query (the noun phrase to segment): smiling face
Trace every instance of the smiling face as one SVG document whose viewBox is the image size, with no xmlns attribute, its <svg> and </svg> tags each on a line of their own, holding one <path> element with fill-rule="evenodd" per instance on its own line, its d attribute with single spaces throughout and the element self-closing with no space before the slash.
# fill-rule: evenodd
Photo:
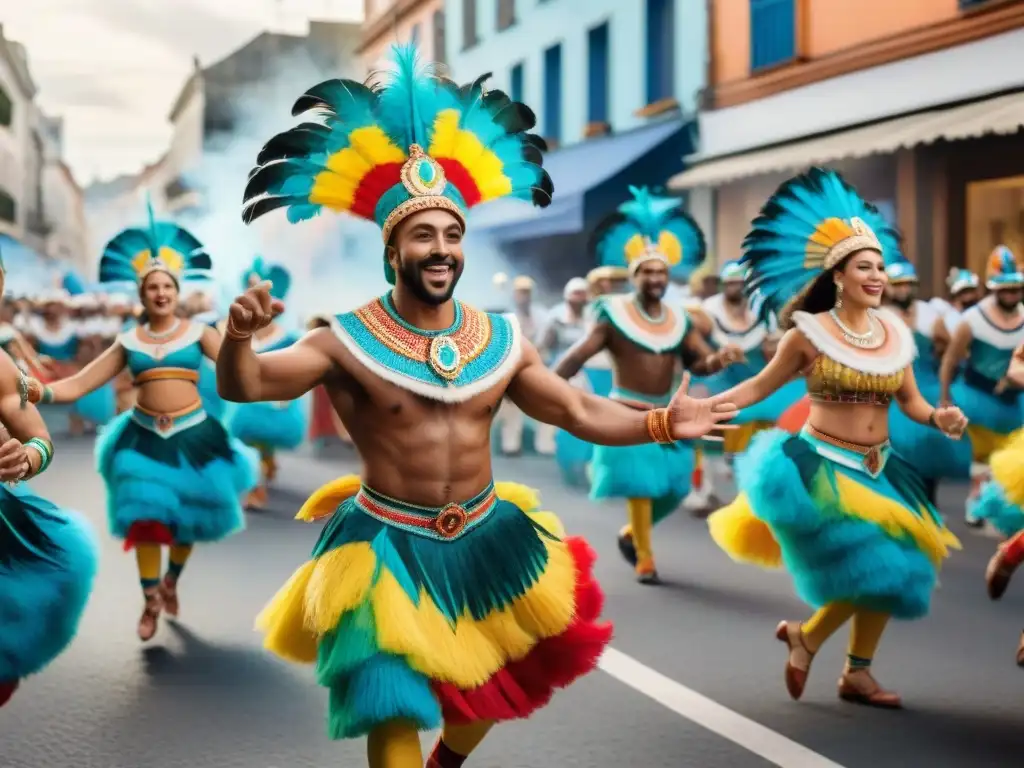
<svg viewBox="0 0 1024 768">
<path fill-rule="evenodd" d="M 140 288 L 140 299 L 145 310 L 151 319 L 173 316 L 177 309 L 179 292 L 177 283 L 168 273 L 158 270 L 147 275 Z"/>
<path fill-rule="evenodd" d="M 655 259 L 651 259 L 640 264 L 633 273 L 632 281 L 637 294 L 647 301 L 656 301 L 661 299 L 665 294 L 669 280 L 668 275 L 668 268 L 664 262 Z"/>
<path fill-rule="evenodd" d="M 852 254 L 841 268 L 836 271 L 835 278 L 837 285 L 843 285 L 842 299 L 845 305 L 856 308 L 880 307 L 888 279 L 881 254 L 871 250 L 860 250 Z"/>
<path fill-rule="evenodd" d="M 450 300 L 464 267 L 464 259 L 462 251 L 463 229 L 462 223 L 450 212 L 439 209 L 432 209 L 413 214 L 400 223 L 393 234 L 388 251 L 388 260 L 396 275 L 396 279 L 417 299 L 429 305 L 440 305 Z"/>
</svg>

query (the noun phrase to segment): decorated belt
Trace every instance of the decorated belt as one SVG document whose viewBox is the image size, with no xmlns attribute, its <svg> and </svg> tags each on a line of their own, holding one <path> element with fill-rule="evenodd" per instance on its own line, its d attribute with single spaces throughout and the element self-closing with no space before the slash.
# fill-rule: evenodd
<svg viewBox="0 0 1024 768">
<path fill-rule="evenodd" d="M 154 381 L 169 380 L 183 380 L 198 384 L 199 376 L 199 372 L 191 369 L 172 367 L 150 369 L 140 372 L 134 379 L 134 384 L 139 385 Z"/>
<path fill-rule="evenodd" d="M 168 437 L 204 421 L 206 417 L 206 413 L 200 400 L 189 406 L 174 412 L 160 413 L 146 409 L 136 404 L 132 412 L 132 419 L 141 426 L 164 437 Z"/>
<path fill-rule="evenodd" d="M 467 502 L 447 504 L 443 507 L 423 507 L 394 499 L 362 486 L 354 501 L 362 511 L 388 525 L 403 529 L 414 534 L 445 541 L 453 540 L 463 535 L 481 523 L 497 506 L 497 497 L 492 483 L 485 490 Z"/>
<path fill-rule="evenodd" d="M 861 404 L 877 406 L 889 406 L 894 396 L 888 393 L 864 392 L 819 392 L 817 393 L 809 393 L 809 400 L 816 402 L 850 404 Z"/>
<path fill-rule="evenodd" d="M 813 445 L 817 453 L 823 457 L 865 472 L 872 477 L 880 475 L 892 450 L 890 440 L 875 445 L 867 446 L 839 439 L 817 429 L 807 423 L 802 430 L 801 436 Z M 831 451 L 827 448 L 838 449 L 838 451 Z"/>
</svg>

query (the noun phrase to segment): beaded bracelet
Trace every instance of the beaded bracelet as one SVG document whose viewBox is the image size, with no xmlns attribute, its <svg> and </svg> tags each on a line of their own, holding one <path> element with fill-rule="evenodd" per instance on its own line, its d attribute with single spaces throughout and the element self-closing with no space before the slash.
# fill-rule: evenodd
<svg viewBox="0 0 1024 768">
<path fill-rule="evenodd" d="M 34 472 L 29 472 L 24 479 L 37 476 L 43 473 L 48 467 L 52 461 L 54 450 L 51 442 L 38 438 L 34 437 L 23 443 L 26 449 L 31 448 L 35 449 L 40 455 L 41 461 L 38 469 Z"/>
<path fill-rule="evenodd" d="M 40 402 L 46 404 L 52 403 L 54 398 L 54 394 L 52 388 L 47 385 L 43 387 L 42 395 Z"/>
</svg>

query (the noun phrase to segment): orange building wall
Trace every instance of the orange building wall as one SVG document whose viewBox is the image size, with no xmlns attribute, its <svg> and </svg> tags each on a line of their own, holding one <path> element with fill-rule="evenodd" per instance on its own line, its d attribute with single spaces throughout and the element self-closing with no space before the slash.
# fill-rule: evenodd
<svg viewBox="0 0 1024 768">
<path fill-rule="evenodd" d="M 442 10 L 443 0 L 424 0 L 400 19 L 397 25 L 392 25 L 386 34 L 382 35 L 370 43 L 360 54 L 366 72 L 388 69 L 388 58 L 391 47 L 397 42 L 405 43 L 411 40 L 412 30 L 416 23 L 420 25 L 420 34 L 418 47 L 421 55 L 426 61 L 435 61 L 443 59 L 443 52 L 434 52 L 434 37 L 433 18 L 435 11 Z M 363 27 L 364 31 L 368 24 L 380 17 L 382 11 L 378 10 L 371 19 L 368 15 Z M 390 3 L 377 3 L 387 8 L 382 12 L 387 12 L 402 0 L 396 0 Z"/>
<path fill-rule="evenodd" d="M 957 0 L 824 0 L 797 0 L 800 23 L 798 34 L 803 56 L 813 60 L 872 41 L 895 36 L 907 31 L 954 19 L 962 15 Z M 750 0 L 716 0 L 713 4 L 713 78 L 716 85 L 743 80 L 750 76 Z"/>
</svg>

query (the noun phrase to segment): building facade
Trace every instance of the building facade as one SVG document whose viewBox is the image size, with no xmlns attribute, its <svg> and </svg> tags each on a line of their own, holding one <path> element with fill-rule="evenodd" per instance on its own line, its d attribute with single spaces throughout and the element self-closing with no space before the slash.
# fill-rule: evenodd
<svg viewBox="0 0 1024 768">
<path fill-rule="evenodd" d="M 38 184 L 38 175 L 34 173 L 37 162 L 33 148 L 36 123 L 36 108 L 34 102 L 37 89 L 29 71 L 26 53 L 21 45 L 4 37 L 0 25 L 0 231 L 23 243 L 27 238 L 30 214 L 38 211 L 34 192 Z"/>
<path fill-rule="evenodd" d="M 426 60 L 443 63 L 446 57 L 447 43 L 446 9 L 443 0 L 364 0 L 364 20 L 360 36 L 359 53 L 362 70 L 361 78 L 388 68 L 388 53 L 394 42 L 415 43 Z"/>
<path fill-rule="evenodd" d="M 804 0 L 714 0 L 710 22 L 710 80 L 699 117 L 700 153 L 687 159 L 690 167 L 670 180 L 670 188 L 689 192 L 692 209 L 712 236 L 719 259 L 735 258 L 752 218 L 781 181 L 813 164 L 836 168 L 901 226 L 908 257 L 917 262 L 927 291 L 941 292 L 949 266 L 967 265 L 979 270 L 992 247 L 1000 242 L 1024 244 L 1024 210 L 1021 206 L 1023 152 L 1024 100 L 1024 3 L 1011 0 L 831 0 L 826 4 Z"/>
</svg>

